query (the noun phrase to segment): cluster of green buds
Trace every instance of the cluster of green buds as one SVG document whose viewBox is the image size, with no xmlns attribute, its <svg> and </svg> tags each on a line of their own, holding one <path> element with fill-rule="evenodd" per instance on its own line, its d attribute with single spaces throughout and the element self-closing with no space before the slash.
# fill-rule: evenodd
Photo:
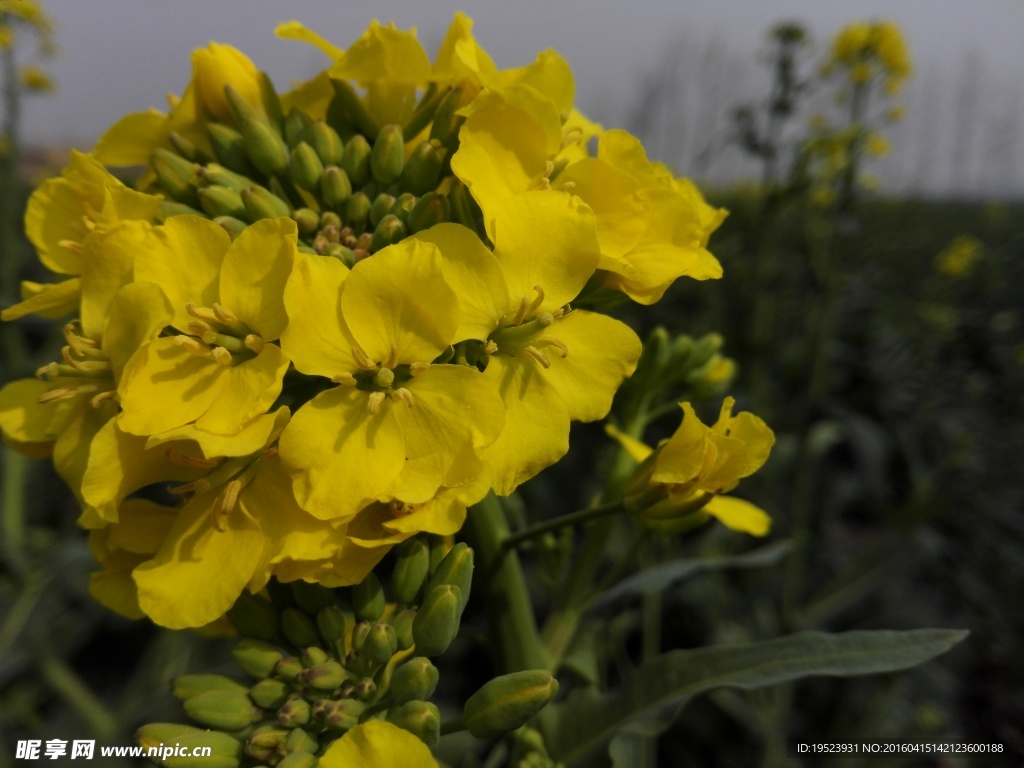
<svg viewBox="0 0 1024 768">
<path fill-rule="evenodd" d="M 164 194 L 163 217 L 186 213 L 214 219 L 234 238 L 248 225 L 263 218 L 290 217 L 297 221 L 301 250 L 338 258 L 351 267 L 361 259 L 412 234 L 448 220 L 476 228 L 479 210 L 465 186 L 451 174 L 450 160 L 458 145 L 458 131 L 464 119 L 456 114 L 463 101 L 462 88 L 428 88 L 406 125 L 375 126 L 349 84 L 334 80 L 335 97 L 325 120 L 314 120 L 295 107 L 284 116 L 279 99 L 268 78 L 262 76 L 263 115 L 252 108 L 230 84 L 224 88 L 234 125 L 212 121 L 206 127 L 212 157 L 176 132 L 169 135 L 173 150 L 157 149 L 150 159 L 157 192 Z"/>
<path fill-rule="evenodd" d="M 261 766 L 312 768 L 332 743 L 361 722 L 382 718 L 408 731 L 433 748 L 443 732 L 440 710 L 430 700 L 440 676 L 431 659 L 444 653 L 457 635 L 472 581 L 473 552 L 464 542 L 447 549 L 442 538 L 423 535 L 408 540 L 397 548 L 388 592 L 373 571 L 357 586 L 335 590 L 307 582 L 268 585 L 269 598 L 245 593 L 227 615 L 243 638 L 231 652 L 236 663 L 255 683 L 215 674 L 187 674 L 174 679 L 171 691 L 183 704 L 186 715 L 201 727 L 165 723 L 145 725 L 137 734 L 142 747 L 183 745 L 212 746 L 213 757 L 182 757 L 188 750 L 155 761 L 171 768 Z M 518 729 L 554 697 L 558 684 L 548 671 L 519 672 L 489 681 L 466 702 L 462 715 L 445 724 L 448 731 L 464 729 L 484 740 Z"/>
<path fill-rule="evenodd" d="M 737 367 L 733 359 L 722 354 L 724 339 L 719 333 L 709 333 L 697 338 L 686 335 L 672 336 L 664 327 L 658 326 L 649 335 L 644 344 L 643 353 L 636 372 L 625 386 L 638 388 L 662 396 L 678 398 L 680 389 L 687 390 L 689 398 L 696 400 L 717 399 L 728 391 L 736 375 Z"/>
</svg>

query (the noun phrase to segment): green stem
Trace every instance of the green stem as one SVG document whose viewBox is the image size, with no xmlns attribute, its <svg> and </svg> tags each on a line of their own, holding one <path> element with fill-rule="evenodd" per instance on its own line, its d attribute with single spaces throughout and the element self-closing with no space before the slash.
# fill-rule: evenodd
<svg viewBox="0 0 1024 768">
<path fill-rule="evenodd" d="M 466 728 L 463 715 L 462 717 L 461 715 L 449 720 L 444 721 L 441 725 L 440 732 L 442 736 L 457 732 L 464 731 Z"/>
<path fill-rule="evenodd" d="M 28 559 L 26 553 L 24 475 L 27 463 L 25 457 L 9 447 L 5 447 L 3 451 L 2 477 L 3 493 L 2 526 L 3 534 L 3 547 L 4 555 L 12 570 L 21 577 L 28 572 Z"/>
<path fill-rule="evenodd" d="M 88 724 L 90 731 L 100 739 L 107 740 L 118 733 L 117 721 L 104 705 L 76 674 L 60 659 L 49 655 L 40 660 L 39 667 L 43 677 L 54 692 L 64 700 Z"/>
<path fill-rule="evenodd" d="M 471 509 L 467 518 L 467 527 L 476 555 L 481 559 L 488 617 L 495 645 L 500 651 L 499 665 L 503 673 L 532 669 L 549 669 L 550 661 L 539 636 L 530 595 L 518 555 L 514 552 L 505 552 L 502 545 L 510 534 L 505 513 L 498 499 L 492 493 Z"/>
<path fill-rule="evenodd" d="M 625 508 L 622 501 L 616 501 L 602 506 L 581 510 L 534 525 L 509 536 L 502 543 L 502 551 L 507 552 L 524 542 L 549 532 L 573 525 L 589 522 L 599 518 L 624 512 Z"/>
</svg>

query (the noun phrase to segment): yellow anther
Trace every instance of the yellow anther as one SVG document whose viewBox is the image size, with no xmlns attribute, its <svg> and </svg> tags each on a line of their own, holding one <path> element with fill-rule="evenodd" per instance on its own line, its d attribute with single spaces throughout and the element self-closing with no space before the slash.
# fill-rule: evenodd
<svg viewBox="0 0 1024 768">
<path fill-rule="evenodd" d="M 381 405 L 386 398 L 386 394 L 383 392 L 377 391 L 369 393 L 368 410 L 369 414 L 374 415 L 379 411 Z"/>
<path fill-rule="evenodd" d="M 255 353 L 258 354 L 263 350 L 265 343 L 261 336 L 254 334 L 248 334 L 243 341 L 246 348 Z"/>
<path fill-rule="evenodd" d="M 549 368 L 551 364 L 547 357 L 538 349 L 532 345 L 528 345 L 523 350 L 528 356 L 545 369 Z"/>
<path fill-rule="evenodd" d="M 107 391 L 101 392 L 93 397 L 90 401 L 90 405 L 95 409 L 101 408 L 102 403 L 108 400 L 117 400 L 118 396 L 116 390 L 109 390 Z"/>
<path fill-rule="evenodd" d="M 484 347 L 484 352 L 489 355 L 492 355 L 498 352 L 499 348 L 497 344 L 492 340 L 488 339 Z"/>
<path fill-rule="evenodd" d="M 90 232 L 95 230 L 96 225 L 93 219 L 89 216 L 84 215 L 81 217 L 84 228 Z"/>
<path fill-rule="evenodd" d="M 540 285 L 535 285 L 534 288 L 537 294 L 536 298 L 530 303 L 527 313 L 529 315 L 536 311 L 544 301 L 545 297 L 545 293 L 543 289 Z"/>
<path fill-rule="evenodd" d="M 191 482 L 176 486 L 170 486 L 166 488 L 167 492 L 176 495 L 183 495 L 189 493 L 203 494 L 209 491 L 211 486 L 208 480 L 201 478 Z"/>
<path fill-rule="evenodd" d="M 572 144 L 579 143 L 583 140 L 583 132 L 581 128 L 577 126 L 563 130 L 561 146 L 564 149 Z"/>
<path fill-rule="evenodd" d="M 187 328 L 190 334 L 201 337 L 208 333 L 217 331 L 209 323 L 199 320 L 189 321 Z"/>
<path fill-rule="evenodd" d="M 356 387 L 359 383 L 352 373 L 345 372 L 332 377 L 331 381 L 334 383 L 341 384 L 351 387 Z"/>
<path fill-rule="evenodd" d="M 387 367 L 383 367 L 374 375 L 373 383 L 377 386 L 387 390 L 393 383 L 395 378 L 393 370 Z"/>
<path fill-rule="evenodd" d="M 171 463 L 192 468 L 207 469 L 213 469 L 220 461 L 216 459 L 208 459 L 191 455 L 175 448 L 169 447 L 165 451 L 165 456 Z"/>
<path fill-rule="evenodd" d="M 262 453 L 260 457 L 261 460 L 272 460 L 278 456 L 278 448 L 276 445 L 266 448 Z"/>
<path fill-rule="evenodd" d="M 226 514 L 233 510 L 242 487 L 242 482 L 238 479 L 234 479 L 227 484 L 223 494 L 220 499 L 220 509 L 222 514 Z"/>
<path fill-rule="evenodd" d="M 66 249 L 76 254 L 82 254 L 84 249 L 81 244 L 72 240 L 65 239 L 58 241 L 58 246 Z"/>
<path fill-rule="evenodd" d="M 405 388 L 398 388 L 391 393 L 393 398 L 406 403 L 411 408 L 414 404 L 414 398 L 412 392 Z"/>
<path fill-rule="evenodd" d="M 572 193 L 576 186 L 576 182 L 572 181 L 565 181 L 557 184 L 555 188 L 559 191 L 570 193 Z"/>
<path fill-rule="evenodd" d="M 35 376 L 40 379 L 55 378 L 59 375 L 59 369 L 56 363 L 51 362 L 37 369 Z"/>
<path fill-rule="evenodd" d="M 543 338 L 535 342 L 535 348 L 542 349 L 546 347 L 555 347 L 561 351 L 561 357 L 565 358 L 569 355 L 569 351 L 566 345 L 562 342 L 556 339 Z"/>
<path fill-rule="evenodd" d="M 79 393 L 74 389 L 61 387 L 51 390 L 39 397 L 37 401 L 40 405 L 74 398 Z"/>
<path fill-rule="evenodd" d="M 187 313 L 191 316 L 208 323 L 215 323 L 219 322 L 217 317 L 211 309 L 204 307 L 200 307 L 192 302 L 187 302 L 185 306 Z"/>
<path fill-rule="evenodd" d="M 377 366 L 366 354 L 360 347 L 357 346 L 352 348 L 352 354 L 360 368 L 364 370 L 375 370 Z"/>
<path fill-rule="evenodd" d="M 529 303 L 526 297 L 521 297 L 519 306 L 511 324 L 514 325 L 518 325 L 522 323 L 526 316 L 529 308 Z"/>
<path fill-rule="evenodd" d="M 554 164 L 551 160 L 547 160 L 543 171 L 532 179 L 528 188 L 530 190 L 545 190 L 550 189 L 550 178 L 555 168 Z"/>
<path fill-rule="evenodd" d="M 410 375 L 415 378 L 431 367 L 431 363 L 427 362 L 413 362 L 409 367 Z"/>
<path fill-rule="evenodd" d="M 205 358 L 212 358 L 212 350 L 198 340 L 192 337 L 179 335 L 175 337 L 175 344 L 186 348 L 191 353 L 197 356 Z"/>
<path fill-rule="evenodd" d="M 211 357 L 217 362 L 223 365 L 230 365 L 232 362 L 232 356 L 230 352 L 223 347 L 218 346 L 212 349 L 210 353 Z"/>
<path fill-rule="evenodd" d="M 211 306 L 213 311 L 218 320 L 226 325 L 232 325 L 237 323 L 238 319 L 236 315 L 218 303 L 215 303 Z"/>
<path fill-rule="evenodd" d="M 391 369 L 397 365 L 398 361 L 398 353 L 397 348 L 393 345 L 391 345 L 388 357 L 384 364 L 384 367 Z"/>
</svg>

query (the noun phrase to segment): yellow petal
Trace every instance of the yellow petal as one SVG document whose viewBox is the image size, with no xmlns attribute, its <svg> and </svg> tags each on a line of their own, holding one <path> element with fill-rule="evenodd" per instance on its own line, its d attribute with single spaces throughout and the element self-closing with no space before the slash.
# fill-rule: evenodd
<svg viewBox="0 0 1024 768">
<path fill-rule="evenodd" d="M 594 211 L 597 218 L 597 232 L 602 254 L 613 259 L 619 259 L 636 244 L 646 229 L 646 205 L 640 193 L 639 183 L 628 174 L 595 158 L 588 158 L 568 166 L 558 177 L 558 183 L 572 182 L 572 193 L 580 197 Z"/>
<path fill-rule="evenodd" d="M 151 228 L 147 221 L 126 221 L 106 232 L 95 232 L 83 240 L 83 252 L 81 318 L 83 333 L 93 340 L 101 340 L 113 297 L 124 286 L 132 281 L 135 259 L 142 248 Z M 167 302 L 161 297 L 161 306 Z"/>
<path fill-rule="evenodd" d="M 21 287 L 24 300 L 0 312 L 0 320 L 7 321 L 15 320 L 30 314 L 36 314 L 49 319 L 58 319 L 77 310 L 81 297 L 81 278 L 76 277 L 56 283 L 43 284 L 26 281 L 22 282 Z"/>
<path fill-rule="evenodd" d="M 350 372 L 358 368 L 352 353 L 355 342 L 342 317 L 340 299 L 343 285 L 351 272 L 339 260 L 306 254 L 300 252 L 284 291 L 284 301 L 289 320 L 281 338 L 281 347 L 291 359 L 298 370 L 305 374 L 322 376 L 330 378 L 344 372 Z"/>
<path fill-rule="evenodd" d="M 107 545 L 112 549 L 125 551 L 137 554 L 151 555 L 159 550 L 171 529 L 178 514 L 178 509 L 162 506 L 146 499 L 134 498 L 125 501 L 122 506 L 118 522 L 108 527 Z"/>
<path fill-rule="evenodd" d="M 467 506 L 477 502 L 489 491 L 486 477 L 482 476 L 474 483 L 452 488 L 444 489 L 412 513 L 387 520 L 383 524 L 386 529 L 407 534 L 427 532 L 439 535 L 453 535 L 460 530 L 465 521 Z"/>
<path fill-rule="evenodd" d="M 297 226 L 291 218 L 264 219 L 247 228 L 232 243 L 223 260 L 220 278 L 220 295 L 222 303 L 267 342 L 278 339 L 288 322 L 285 310 L 283 292 L 297 252 Z"/>
<path fill-rule="evenodd" d="M 119 120 L 101 136 L 93 153 L 96 160 L 104 165 L 117 167 L 147 165 L 153 152 L 158 148 L 166 144 L 166 138 L 169 131 L 167 117 L 158 111 L 153 110 L 145 112 L 129 114 Z"/>
<path fill-rule="evenodd" d="M 442 254 L 441 268 L 445 279 L 458 296 L 461 323 L 454 337 L 453 342 L 469 339 L 485 340 L 497 326 L 499 320 L 514 303 L 508 292 L 501 266 L 473 231 L 459 224 L 442 223 L 416 234 L 414 238 L 435 244 Z"/>
<path fill-rule="evenodd" d="M 320 759 L 319 764 L 323 768 L 350 768 L 354 766 L 372 766 L 376 768 L 438 768 L 438 763 L 433 757 L 429 748 L 416 736 L 384 720 L 372 720 L 348 730 L 343 737 L 332 744 Z"/>
<path fill-rule="evenodd" d="M 696 478 L 703 468 L 706 454 L 710 429 L 700 421 L 689 403 L 681 403 L 684 415 L 681 423 L 676 431 L 662 447 L 656 459 L 652 478 L 654 482 L 665 483 L 684 483 Z"/>
<path fill-rule="evenodd" d="M 556 52 L 549 49 L 539 54 L 533 63 L 525 67 L 507 70 L 498 74 L 498 81 L 506 89 L 515 84 L 529 86 L 552 101 L 559 114 L 569 113 L 573 106 L 575 91 L 574 78 L 569 64 Z"/>
<path fill-rule="evenodd" d="M 738 498 L 726 496 L 716 496 L 702 509 L 720 521 L 727 527 L 733 530 L 747 533 L 758 537 L 767 535 L 771 526 L 771 519 L 762 509 L 747 501 Z"/>
<path fill-rule="evenodd" d="M 331 103 L 336 93 L 327 72 L 322 72 L 311 80 L 301 84 L 280 96 L 283 111 L 286 115 L 293 108 L 298 110 L 314 120 L 325 120 Z"/>
<path fill-rule="evenodd" d="M 229 367 L 218 396 L 203 415 L 196 420 L 197 429 L 223 435 L 230 435 L 236 433 L 255 417 L 267 411 L 273 404 L 281 392 L 284 375 L 290 363 L 280 347 L 268 343 L 256 357 Z"/>
<path fill-rule="evenodd" d="M 53 384 L 34 378 L 26 378 L 7 383 L 0 391 L 0 425 L 5 439 L 19 443 L 50 443 L 58 436 L 50 432 L 53 409 L 52 404 L 39 404 L 38 399 L 55 386 Z"/>
<path fill-rule="evenodd" d="M 289 419 L 289 408 L 281 407 L 272 413 L 262 414 L 254 418 L 236 433 L 228 435 L 217 434 L 200 429 L 194 424 L 185 425 L 147 438 L 144 446 L 148 450 L 166 443 L 188 440 L 194 443 L 199 447 L 202 456 L 208 458 L 249 456 L 265 448 L 279 436 Z"/>
<path fill-rule="evenodd" d="M 91 445 L 95 437 L 104 426 L 112 420 L 116 412 L 115 404 L 108 400 L 99 407 L 93 407 L 89 401 L 88 396 L 80 396 L 73 401 L 72 409 L 63 429 L 54 444 L 53 457 L 54 468 L 80 501 L 83 480 L 91 454 Z"/>
<path fill-rule="evenodd" d="M 431 244 L 414 239 L 407 239 L 374 254 L 373 258 L 359 262 L 349 276 L 341 298 L 342 315 L 354 338 L 372 361 L 381 362 L 396 354 L 399 363 L 428 362 L 434 359 L 450 344 L 459 325 L 458 301 L 453 289 L 444 281 L 439 250 Z"/>
<path fill-rule="evenodd" d="M 552 365 L 541 373 L 558 391 L 567 407 L 571 420 L 592 421 L 604 418 L 610 409 L 613 397 L 624 379 L 634 372 L 643 346 L 636 334 L 622 322 L 598 313 L 576 310 L 555 321 L 544 334 L 544 338 L 549 338 L 562 342 L 569 350 L 564 359 L 556 346 L 544 350 Z"/>
<path fill-rule="evenodd" d="M 375 19 L 361 37 L 351 45 L 331 68 L 330 73 L 332 78 L 368 83 L 383 80 L 412 85 L 420 85 L 430 81 L 431 67 L 428 56 L 413 33 L 379 24 Z"/>
<path fill-rule="evenodd" d="M 472 36 L 473 21 L 463 13 L 457 11 L 440 47 L 433 68 L 433 77 L 442 82 L 458 82 L 467 77 L 491 80 L 497 73 L 497 69 L 492 59 Z"/>
<path fill-rule="evenodd" d="M 537 310 L 550 312 L 574 300 L 597 267 L 600 255 L 594 214 L 584 203 L 568 194 L 549 191 L 536 191 L 519 195 L 505 202 L 495 219 L 494 254 L 502 266 L 511 297 L 534 298 L 534 287 L 540 285 L 546 295 Z"/>
<path fill-rule="evenodd" d="M 260 560 L 264 538 L 257 524 L 238 506 L 222 516 L 213 507 L 219 503 L 220 488 L 192 499 L 180 512 L 163 545 L 153 558 L 135 569 L 133 576 L 138 588 L 139 606 L 156 624 L 174 629 L 197 627 L 220 618 L 232 606 L 247 584 Z M 214 527 L 215 514 L 223 530 Z"/>
<path fill-rule="evenodd" d="M 500 495 L 508 495 L 521 483 L 557 461 L 568 451 L 569 418 L 567 408 L 557 391 L 544 377 L 535 363 L 527 358 L 511 358 L 498 355 L 492 356 L 484 373 L 489 382 L 497 389 L 505 405 L 505 425 L 500 437 L 481 453 L 492 475 L 493 490 Z"/>
<path fill-rule="evenodd" d="M 29 199 L 25 216 L 25 228 L 27 236 L 36 248 L 40 260 L 48 269 L 59 274 L 81 274 L 82 254 L 76 249 L 65 244 L 79 244 L 88 233 L 84 219 L 87 201 L 65 177 L 45 180 L 33 193 Z"/>
<path fill-rule="evenodd" d="M 620 430 L 612 424 L 605 424 L 605 430 L 606 434 L 618 442 L 636 463 L 640 464 L 653 452 L 652 448 L 641 441 Z"/>
<path fill-rule="evenodd" d="M 231 244 L 230 238 L 224 229 L 212 221 L 195 216 L 172 216 L 161 226 L 154 228 L 136 257 L 134 280 L 155 283 L 160 286 L 170 300 L 174 313 L 173 325 L 184 332 L 193 318 L 186 312 L 185 305 L 190 302 L 202 307 L 209 307 L 219 300 L 219 285 L 222 262 Z"/>
<path fill-rule="evenodd" d="M 195 50 L 192 55 L 193 70 L 192 84 L 203 107 L 219 121 L 233 124 L 234 118 L 225 94 L 226 85 L 230 85 L 236 90 L 243 101 L 259 114 L 265 113 L 258 70 L 248 57 L 231 46 L 211 42 L 208 48 Z"/>
<path fill-rule="evenodd" d="M 111 554 L 102 561 L 102 570 L 90 575 L 89 592 L 101 605 L 129 619 L 141 619 L 145 615 L 139 606 L 137 588 L 132 577 L 132 571 L 142 562 L 146 560 L 148 556 L 119 551 Z"/>
<path fill-rule="evenodd" d="M 401 471 L 405 458 L 404 439 L 390 400 L 386 400 L 376 414 L 368 414 L 368 394 L 343 385 L 318 395 L 299 409 L 284 431 L 279 441 L 281 462 L 292 477 L 294 495 L 301 507 L 320 519 L 345 521 L 387 489 Z"/>
<path fill-rule="evenodd" d="M 342 57 L 344 50 L 334 45 L 318 34 L 307 28 L 300 21 L 293 20 L 279 24 L 274 31 L 275 35 L 283 39 L 298 40 L 309 44 L 317 48 L 333 61 Z"/>
<path fill-rule="evenodd" d="M 156 339 L 173 317 L 172 308 L 164 293 L 157 285 L 150 283 L 132 283 L 121 288 L 112 298 L 101 347 L 111 360 L 115 381 L 120 379 L 123 369 L 130 359 L 143 344 Z"/>
<path fill-rule="evenodd" d="M 125 367 L 118 389 L 123 410 L 119 418 L 120 428 L 137 435 L 157 434 L 194 421 L 202 417 L 224 394 L 224 388 L 230 379 L 232 368 L 210 359 L 197 356 L 178 344 L 173 336 L 158 339 L 142 346 Z"/>
</svg>

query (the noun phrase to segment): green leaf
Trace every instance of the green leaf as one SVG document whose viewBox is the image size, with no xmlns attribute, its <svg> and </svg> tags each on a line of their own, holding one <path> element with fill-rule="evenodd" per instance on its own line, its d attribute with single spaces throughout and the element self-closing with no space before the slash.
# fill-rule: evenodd
<svg viewBox="0 0 1024 768">
<path fill-rule="evenodd" d="M 576 692 L 553 708 L 548 748 L 553 758 L 571 765 L 590 754 L 635 720 L 650 717 L 708 690 L 723 687 L 751 689 L 779 684 L 808 676 L 856 676 L 889 672 L 913 667 L 945 652 L 969 634 L 962 630 L 922 629 L 907 631 L 857 631 L 840 634 L 805 632 L 765 641 L 666 652 L 652 659 L 615 690 L 601 695 L 591 689 Z"/>
<path fill-rule="evenodd" d="M 779 562 L 790 550 L 790 541 L 780 541 L 741 555 L 699 559 L 686 559 L 676 560 L 644 570 L 624 580 L 598 597 L 590 606 L 590 610 L 605 608 L 623 599 L 640 597 L 644 595 L 662 592 L 676 582 L 699 573 L 735 568 L 752 568 L 770 566 Z"/>
</svg>

